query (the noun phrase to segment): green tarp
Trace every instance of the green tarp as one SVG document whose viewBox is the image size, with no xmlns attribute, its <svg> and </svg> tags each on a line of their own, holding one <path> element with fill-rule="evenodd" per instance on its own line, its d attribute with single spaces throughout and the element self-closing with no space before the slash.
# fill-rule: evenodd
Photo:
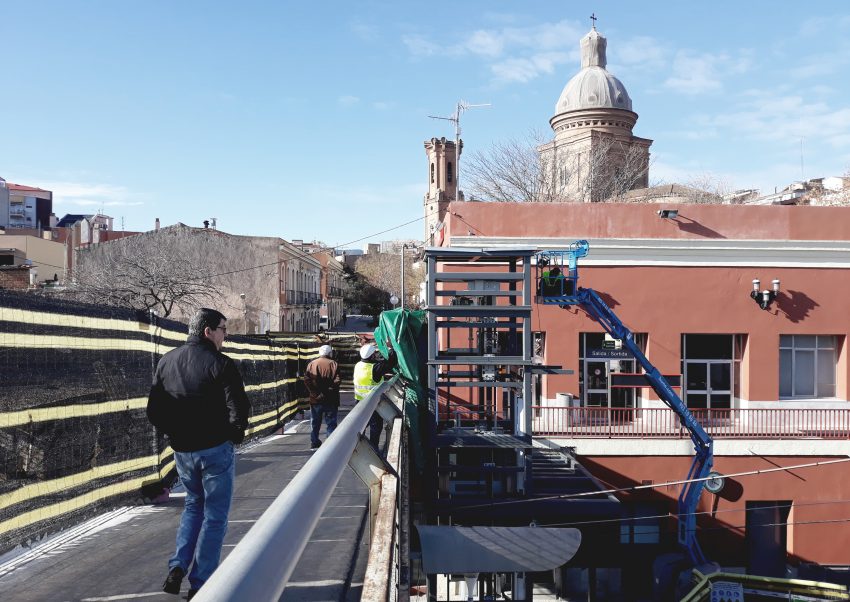
<svg viewBox="0 0 850 602">
<path fill-rule="evenodd" d="M 406 379 L 404 416 L 410 435 L 410 439 L 415 465 L 418 472 L 423 471 L 424 461 L 421 420 L 427 406 L 426 389 L 422 380 L 424 358 L 419 358 L 419 345 L 420 337 L 426 326 L 427 315 L 425 311 L 419 310 L 396 309 L 382 312 L 379 318 L 379 323 L 374 332 L 376 344 L 384 357 L 388 357 L 388 340 L 398 355 L 398 372 Z"/>
</svg>

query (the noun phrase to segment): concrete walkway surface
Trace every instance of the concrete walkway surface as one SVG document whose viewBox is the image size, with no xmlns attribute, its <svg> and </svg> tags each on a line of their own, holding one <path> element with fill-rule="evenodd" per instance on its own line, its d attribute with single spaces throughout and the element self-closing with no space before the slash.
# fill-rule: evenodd
<svg viewBox="0 0 850 602">
<path fill-rule="evenodd" d="M 7 602 L 90 602 L 132 600 L 156 602 L 174 602 L 185 599 L 188 583 L 185 578 L 180 597 L 163 593 L 161 589 L 167 572 L 167 562 L 174 550 L 176 532 L 184 499 L 173 493 L 169 502 L 150 506 L 127 507 L 111 512 L 56 535 L 25 552 L 13 551 L 0 559 L 0 600 Z M 281 601 L 359 600 L 368 552 L 368 490 L 350 469 L 346 469 L 293 574 Z M 222 557 L 228 554 L 310 457 L 309 420 L 296 420 L 288 424 L 284 434 L 271 436 L 243 447 L 237 457 L 235 492 Z M 344 392 L 340 416 L 341 420 L 353 403 L 353 394 Z M 325 438 L 323 425 L 321 439 Z"/>
</svg>

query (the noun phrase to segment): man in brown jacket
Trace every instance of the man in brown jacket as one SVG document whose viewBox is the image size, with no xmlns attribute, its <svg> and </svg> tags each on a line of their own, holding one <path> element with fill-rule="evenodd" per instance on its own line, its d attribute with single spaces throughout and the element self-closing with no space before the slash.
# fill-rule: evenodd
<svg viewBox="0 0 850 602">
<path fill-rule="evenodd" d="M 305 384 L 310 396 L 312 430 L 311 435 L 311 449 L 317 449 L 321 444 L 319 433 L 323 416 L 325 421 L 327 436 L 331 434 L 337 425 L 337 417 L 340 400 L 339 389 L 341 381 L 337 362 L 332 359 L 333 351 L 331 345 L 322 345 L 319 349 L 319 357 L 308 364 L 304 378 Z"/>
</svg>

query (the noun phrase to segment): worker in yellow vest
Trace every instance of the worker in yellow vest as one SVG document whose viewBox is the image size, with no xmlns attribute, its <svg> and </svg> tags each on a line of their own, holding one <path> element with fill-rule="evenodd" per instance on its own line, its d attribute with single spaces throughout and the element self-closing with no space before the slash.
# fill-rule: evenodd
<svg viewBox="0 0 850 602">
<path fill-rule="evenodd" d="M 376 387 L 382 382 L 384 375 L 390 373 L 397 364 L 397 357 L 394 350 L 390 348 L 388 360 L 383 358 L 374 344 L 364 344 L 360 350 L 361 361 L 355 365 L 353 376 L 355 401 L 359 401 L 364 398 Z M 372 414 L 369 424 L 369 440 L 376 449 L 379 444 L 380 435 L 383 425 L 383 421 L 377 411 Z"/>
<path fill-rule="evenodd" d="M 560 296 L 564 294 L 562 284 L 563 280 L 563 276 L 559 267 L 555 266 L 550 270 L 543 271 L 540 284 L 541 294 L 545 296 Z"/>
</svg>

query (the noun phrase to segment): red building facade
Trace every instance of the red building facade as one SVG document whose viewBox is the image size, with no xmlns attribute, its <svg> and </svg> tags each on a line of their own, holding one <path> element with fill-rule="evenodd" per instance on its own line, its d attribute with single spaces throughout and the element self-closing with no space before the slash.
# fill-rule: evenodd
<svg viewBox="0 0 850 602">
<path fill-rule="evenodd" d="M 850 207 L 700 205 L 459 203 L 449 204 L 443 220 L 445 246 L 472 248 L 509 247 L 560 249 L 581 238 L 590 241 L 590 254 L 579 263 L 579 286 L 594 288 L 635 335 L 650 361 L 664 374 L 681 375 L 680 395 L 715 440 L 715 470 L 728 476 L 720 493 L 702 493 L 699 537 L 709 556 L 725 566 L 746 568 L 763 574 L 777 571 L 758 564 L 782 551 L 789 564 L 850 565 L 850 481 L 842 477 L 850 467 L 850 407 L 848 403 L 850 314 L 845 296 L 850 290 Z M 665 483 L 685 478 L 693 451 L 689 440 L 665 405 L 648 389 L 618 388 L 616 374 L 640 371 L 633 360 L 619 352 L 605 352 L 603 329 L 580 310 L 535 304 L 533 323 L 543 363 L 571 369 L 574 374 L 541 376 L 535 392 L 534 433 L 560 445 L 574 447 L 584 466 L 612 487 L 655 485 L 639 492 L 619 494 L 625 503 L 674 513 L 680 485 Z M 652 544 L 675 532 L 675 520 L 660 518 L 647 530 L 623 529 L 623 543 Z M 755 278 L 760 281 L 758 298 L 778 280 L 779 292 L 765 310 L 750 296 Z M 659 217 L 660 208 L 679 211 L 672 219 Z"/>
</svg>

